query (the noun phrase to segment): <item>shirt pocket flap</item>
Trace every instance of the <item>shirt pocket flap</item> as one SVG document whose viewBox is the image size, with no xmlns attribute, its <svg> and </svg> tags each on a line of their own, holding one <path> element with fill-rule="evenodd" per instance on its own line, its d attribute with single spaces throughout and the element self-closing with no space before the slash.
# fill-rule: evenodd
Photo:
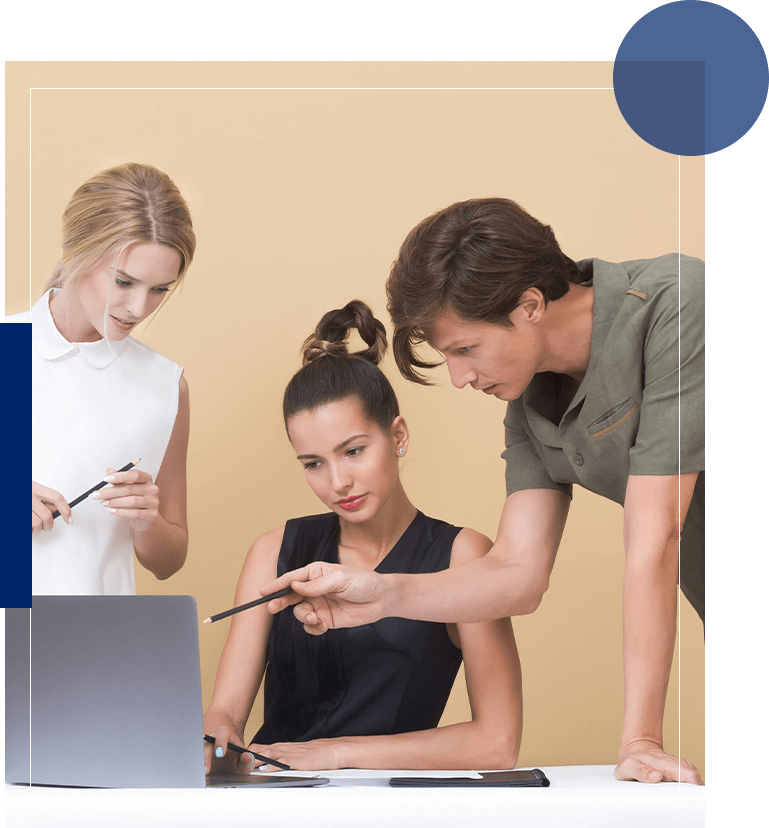
<svg viewBox="0 0 769 828">
<path fill-rule="evenodd" d="M 638 409 L 638 405 L 634 399 L 630 398 L 609 410 L 589 425 L 588 426 L 588 431 L 593 439 L 599 438 L 621 425 L 632 417 Z"/>
</svg>

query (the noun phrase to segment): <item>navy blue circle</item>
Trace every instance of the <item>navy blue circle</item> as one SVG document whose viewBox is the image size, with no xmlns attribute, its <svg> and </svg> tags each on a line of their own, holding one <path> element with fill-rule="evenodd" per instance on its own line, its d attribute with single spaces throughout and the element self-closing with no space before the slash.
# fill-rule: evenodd
<svg viewBox="0 0 769 828">
<path fill-rule="evenodd" d="M 678 155 L 695 156 L 716 152 L 734 143 L 752 127 L 763 108 L 769 87 L 769 69 L 765 52 L 754 32 L 740 17 L 719 5 L 701 0 L 680 0 L 662 6 L 648 13 L 633 26 L 622 41 L 615 60 L 613 80 L 617 103 L 628 125 L 644 140 L 656 148 Z"/>
</svg>

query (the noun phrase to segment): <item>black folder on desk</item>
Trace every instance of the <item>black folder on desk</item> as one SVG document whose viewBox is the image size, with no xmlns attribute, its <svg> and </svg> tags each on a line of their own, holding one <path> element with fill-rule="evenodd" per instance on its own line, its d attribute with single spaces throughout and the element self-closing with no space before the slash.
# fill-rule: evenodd
<svg viewBox="0 0 769 828">
<path fill-rule="evenodd" d="M 391 778 L 389 784 L 394 787 L 540 787 L 548 787 L 551 783 L 542 770 L 536 769 L 528 770 L 494 771 L 480 773 L 480 778 L 468 777 L 399 777 Z"/>
</svg>

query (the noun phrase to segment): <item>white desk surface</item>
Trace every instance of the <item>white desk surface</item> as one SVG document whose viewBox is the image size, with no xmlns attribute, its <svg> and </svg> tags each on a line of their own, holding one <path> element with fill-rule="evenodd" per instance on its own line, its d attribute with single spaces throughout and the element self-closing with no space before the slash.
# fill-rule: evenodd
<svg viewBox="0 0 769 828">
<path fill-rule="evenodd" d="M 71 825 L 80 828 L 178 827 L 260 825 L 270 828 L 410 828 L 419 826 L 447 828 L 523 828 L 527 826 L 567 828 L 701 828 L 705 823 L 705 787 L 671 783 L 657 785 L 615 781 L 612 766 L 542 767 L 551 782 L 550 788 L 446 789 L 393 789 L 387 785 L 390 776 L 407 774 L 399 771 L 349 771 L 320 773 L 332 779 L 328 786 L 303 789 L 79 789 L 6 786 L 6 828 L 48 828 Z"/>
</svg>

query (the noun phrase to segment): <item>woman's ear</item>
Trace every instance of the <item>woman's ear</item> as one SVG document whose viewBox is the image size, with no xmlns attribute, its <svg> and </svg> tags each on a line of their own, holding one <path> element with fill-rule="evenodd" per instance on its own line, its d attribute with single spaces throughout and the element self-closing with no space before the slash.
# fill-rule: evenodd
<svg viewBox="0 0 769 828">
<path fill-rule="evenodd" d="M 402 416 L 397 416 L 393 422 L 391 428 L 391 436 L 393 440 L 397 456 L 401 458 L 405 456 L 409 442 L 409 434 L 408 427 L 405 420 Z"/>
</svg>

